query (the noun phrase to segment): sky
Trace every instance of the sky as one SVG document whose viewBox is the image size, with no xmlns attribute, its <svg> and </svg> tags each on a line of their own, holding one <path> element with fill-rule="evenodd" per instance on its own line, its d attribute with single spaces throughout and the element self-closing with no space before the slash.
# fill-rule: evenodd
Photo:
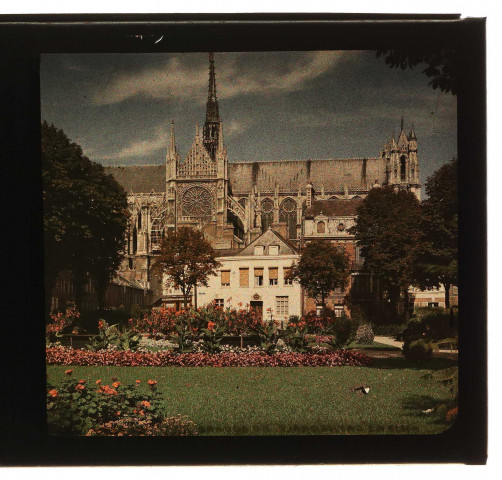
<svg viewBox="0 0 502 480">
<path fill-rule="evenodd" d="M 421 182 L 425 181 L 437 168 L 457 155 L 456 116 L 456 97 L 433 89 L 421 66 L 411 70 L 392 69 L 372 51 L 320 51 L 316 52 L 265 52 L 215 53 L 217 95 L 229 161 L 262 161 L 327 158 L 358 158 L 378 156 L 384 143 L 399 133 L 402 116 L 406 132 L 414 125 L 417 137 Z M 152 54 L 59 54 L 43 55 L 41 61 L 41 118 L 64 130 L 71 140 L 81 145 L 86 156 L 105 165 L 162 164 L 165 160 L 171 121 L 175 121 L 176 139 L 181 157 L 185 157 L 194 139 L 197 121 L 200 127 L 204 123 L 208 83 L 208 53 L 156 53 Z"/>
</svg>

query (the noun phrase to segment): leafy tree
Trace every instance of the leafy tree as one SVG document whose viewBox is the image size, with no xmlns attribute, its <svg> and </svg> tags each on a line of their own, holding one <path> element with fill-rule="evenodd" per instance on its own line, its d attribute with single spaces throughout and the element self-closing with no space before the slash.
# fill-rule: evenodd
<svg viewBox="0 0 502 480">
<path fill-rule="evenodd" d="M 330 242 L 325 240 L 315 240 L 307 244 L 301 255 L 299 262 L 293 265 L 291 271 L 291 278 L 298 281 L 311 297 L 323 306 L 323 316 L 325 311 L 325 301 L 329 293 L 337 289 L 345 289 L 348 282 L 350 261 L 348 256 L 344 250 L 341 250 Z"/>
<path fill-rule="evenodd" d="M 216 275 L 216 269 L 222 265 L 215 259 L 216 255 L 214 250 L 201 231 L 186 227 L 180 227 L 162 240 L 160 254 L 153 265 L 153 270 L 166 276 L 166 281 L 175 287 L 180 289 L 184 297 L 185 306 L 188 305 L 190 296 L 197 286 L 207 286 L 209 276 Z"/>
<path fill-rule="evenodd" d="M 377 51 L 377 57 L 383 56 L 387 65 L 392 68 L 411 69 L 420 65 L 425 65 L 423 72 L 426 76 L 432 78 L 429 83 L 434 89 L 438 88 L 445 93 L 450 92 L 455 96 L 458 89 L 458 74 L 461 67 L 458 56 L 453 48 L 446 47 L 435 51 L 391 50 L 381 50 Z"/>
<path fill-rule="evenodd" d="M 428 198 L 422 203 L 423 217 L 421 224 L 421 230 L 422 234 L 415 273 L 418 286 L 425 288 L 444 286 L 445 290 L 445 307 L 450 308 L 449 294 L 451 285 L 458 285 L 458 206 L 457 183 L 457 159 L 453 160 L 439 168 L 427 181 L 425 188 Z"/>
<path fill-rule="evenodd" d="M 379 294 L 381 316 L 383 291 L 385 291 L 391 303 L 391 312 L 393 317 L 397 318 L 397 307 L 401 292 L 405 294 L 405 310 L 408 315 L 408 289 L 413 281 L 413 270 L 416 260 L 416 250 L 420 236 L 420 224 L 421 212 L 419 202 L 413 193 L 403 190 L 396 191 L 391 187 L 384 187 L 371 189 L 358 209 L 356 225 L 351 229 L 365 259 L 365 265 L 377 278 L 381 287 Z"/>
<path fill-rule="evenodd" d="M 111 175 L 106 174 L 103 167 L 84 156 L 81 147 L 71 142 L 62 130 L 43 122 L 41 129 L 42 172 L 44 217 L 45 265 L 46 309 L 50 308 L 51 290 L 59 272 L 63 270 L 71 270 L 74 282 L 76 307 L 80 309 L 85 285 L 90 274 L 96 283 L 101 305 L 103 301 L 104 292 L 109 281 L 116 271 L 120 262 L 125 232 L 128 220 L 126 195 L 123 189 Z"/>
</svg>

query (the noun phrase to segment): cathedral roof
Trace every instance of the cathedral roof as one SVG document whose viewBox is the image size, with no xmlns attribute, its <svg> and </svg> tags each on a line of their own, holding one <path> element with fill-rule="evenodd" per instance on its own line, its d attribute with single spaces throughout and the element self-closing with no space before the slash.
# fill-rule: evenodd
<svg viewBox="0 0 502 480">
<path fill-rule="evenodd" d="M 165 192 L 166 188 L 166 169 L 165 164 L 161 165 L 146 165 L 124 166 L 105 166 L 105 172 L 112 174 L 119 184 L 121 184 L 127 193 L 133 192 L 136 193 L 149 193 L 153 190 L 155 192 Z"/>
<path fill-rule="evenodd" d="M 323 185 L 326 192 L 335 191 L 341 192 L 346 188 L 351 189 L 369 189 L 376 181 L 383 185 L 386 181 L 386 161 L 382 158 L 355 158 L 351 159 L 304 160 L 262 162 L 228 162 L 228 171 L 231 187 L 234 194 L 251 192 L 255 186 L 262 193 L 275 191 L 276 185 L 280 191 L 287 191 L 296 192 L 300 189 L 304 189 L 308 182 L 312 182 L 316 190 L 320 190 Z M 106 171 L 112 174 L 127 192 L 141 193 L 160 192 L 165 192 L 165 165 L 138 165 L 134 166 L 105 166 Z"/>
<path fill-rule="evenodd" d="M 361 204 L 363 200 L 359 198 L 352 199 L 340 199 L 318 200 L 314 200 L 311 207 L 306 210 L 305 215 L 306 218 L 313 218 L 322 214 L 329 217 L 344 216 L 355 216 L 357 213 L 357 209 Z"/>
<path fill-rule="evenodd" d="M 386 181 L 386 168 L 385 159 L 379 158 L 356 158 L 352 159 L 304 160 L 264 162 L 250 162 L 228 163 L 229 178 L 233 193 L 248 193 L 256 186 L 260 192 L 273 192 L 277 183 L 280 191 L 287 191 L 296 192 L 300 189 L 304 189 L 308 182 L 312 182 L 316 189 L 320 189 L 323 184 L 326 191 L 343 191 L 345 187 L 352 189 L 365 189 L 372 185 L 377 179 L 381 185 Z"/>
</svg>

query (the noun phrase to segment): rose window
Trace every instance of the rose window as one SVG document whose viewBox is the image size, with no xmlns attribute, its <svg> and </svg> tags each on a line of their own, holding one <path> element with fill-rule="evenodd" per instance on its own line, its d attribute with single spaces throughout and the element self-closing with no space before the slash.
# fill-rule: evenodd
<svg viewBox="0 0 502 480">
<path fill-rule="evenodd" d="M 186 191 L 182 198 L 182 211 L 184 216 L 193 216 L 197 217 L 204 216 L 210 216 L 212 212 L 212 197 L 209 191 L 201 187 L 193 187 Z"/>
<path fill-rule="evenodd" d="M 264 199 L 261 205 L 261 208 L 264 213 L 270 213 L 273 211 L 274 207 L 273 201 L 269 199 Z"/>
</svg>

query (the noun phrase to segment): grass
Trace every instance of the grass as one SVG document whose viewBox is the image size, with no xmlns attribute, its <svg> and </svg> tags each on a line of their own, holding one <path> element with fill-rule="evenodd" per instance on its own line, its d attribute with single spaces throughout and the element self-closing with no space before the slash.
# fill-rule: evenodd
<svg viewBox="0 0 502 480">
<path fill-rule="evenodd" d="M 99 378 L 108 383 L 114 375 L 123 383 L 132 383 L 137 379 L 143 380 L 155 379 L 166 400 L 166 414 L 184 414 L 196 423 L 201 435 L 342 434 L 430 434 L 443 432 L 448 427 L 434 415 L 425 415 L 421 411 L 448 401 L 448 388 L 424 375 L 431 368 L 445 368 L 444 362 L 421 367 L 400 368 L 397 363 L 376 365 L 375 367 L 261 368 L 219 368 L 139 367 L 73 367 L 73 376 L 92 384 Z M 50 384 L 58 384 L 65 376 L 66 366 L 47 366 Z M 371 387 L 368 395 L 355 394 L 352 389 L 361 385 Z"/>
<path fill-rule="evenodd" d="M 380 343 L 378 342 L 374 342 L 370 344 L 358 344 L 354 342 L 352 342 L 346 347 L 347 349 L 370 350 L 381 350 L 396 351 L 400 351 L 402 350 L 398 347 L 392 345 Z"/>
</svg>

